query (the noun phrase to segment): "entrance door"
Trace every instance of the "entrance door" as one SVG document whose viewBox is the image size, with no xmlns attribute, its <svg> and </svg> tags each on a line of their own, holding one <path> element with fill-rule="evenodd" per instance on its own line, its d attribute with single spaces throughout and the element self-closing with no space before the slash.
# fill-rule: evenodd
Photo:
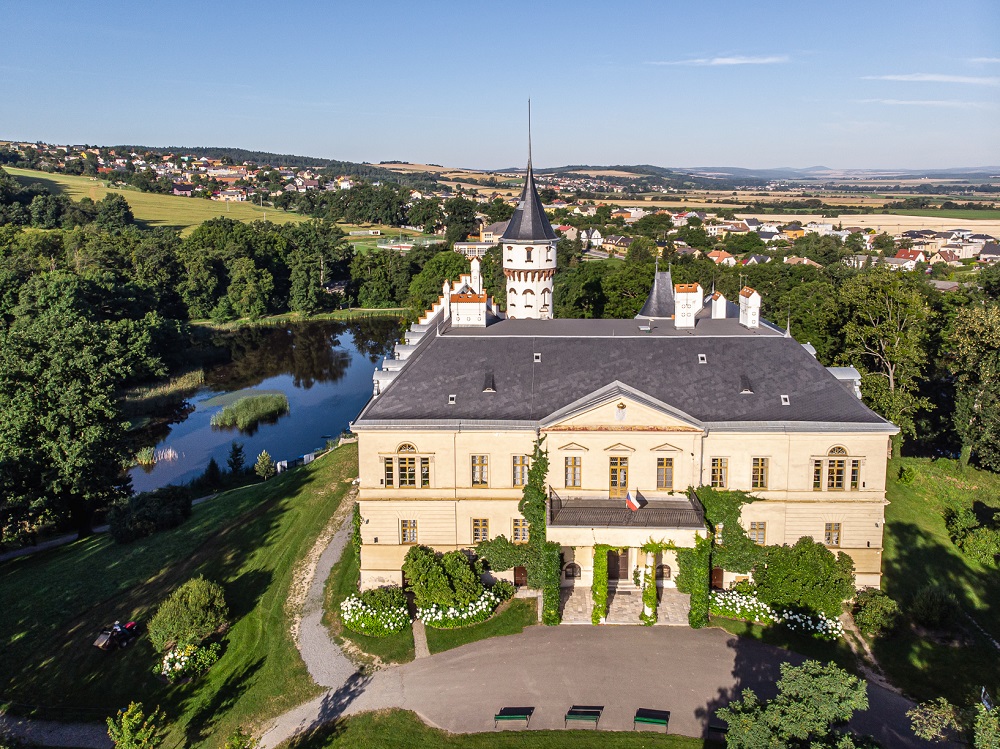
<svg viewBox="0 0 1000 749">
<path fill-rule="evenodd" d="M 718 568 L 713 568 L 711 575 L 711 587 L 720 590 L 724 588 L 724 569 L 716 567 Z"/>
<path fill-rule="evenodd" d="M 609 460 L 609 493 L 611 497 L 623 497 L 627 494 L 628 480 L 628 457 L 611 456 Z"/>
<path fill-rule="evenodd" d="M 526 568 L 522 566 L 515 566 L 513 569 L 514 586 L 527 586 L 527 577 Z"/>
<path fill-rule="evenodd" d="M 608 566 L 608 576 L 609 582 L 619 580 L 621 575 L 621 562 L 622 556 L 616 551 L 611 550 L 607 552 Z"/>
</svg>

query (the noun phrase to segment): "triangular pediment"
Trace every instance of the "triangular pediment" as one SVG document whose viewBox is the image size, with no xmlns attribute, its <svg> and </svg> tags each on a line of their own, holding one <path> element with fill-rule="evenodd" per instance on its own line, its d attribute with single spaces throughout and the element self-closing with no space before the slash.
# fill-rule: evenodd
<svg viewBox="0 0 1000 749">
<path fill-rule="evenodd" d="M 635 449 L 629 446 L 622 443 L 617 443 L 609 447 L 605 448 L 605 452 L 617 452 L 621 453 L 623 452 L 628 453 L 635 452 Z"/>
<path fill-rule="evenodd" d="M 682 452 L 682 449 L 668 443 L 664 443 L 651 448 L 650 447 L 650 451 L 659 452 Z"/>
<path fill-rule="evenodd" d="M 541 420 L 542 428 L 554 431 L 578 428 L 594 428 L 612 431 L 703 431 L 703 426 L 699 421 L 681 410 L 619 381 L 615 381 L 552 413 Z"/>
<path fill-rule="evenodd" d="M 589 451 L 589 448 L 574 442 L 571 442 L 557 448 L 562 451 Z"/>
</svg>

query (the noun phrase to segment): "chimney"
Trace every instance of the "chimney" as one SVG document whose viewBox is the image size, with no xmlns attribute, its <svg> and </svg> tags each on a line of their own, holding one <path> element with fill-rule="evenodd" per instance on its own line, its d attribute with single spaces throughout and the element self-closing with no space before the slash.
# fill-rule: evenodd
<svg viewBox="0 0 1000 749">
<path fill-rule="evenodd" d="M 481 264 L 478 256 L 471 259 L 471 276 L 470 285 L 475 293 L 480 294 L 483 292 L 481 271 Z"/>
<path fill-rule="evenodd" d="M 751 329 L 755 329 L 759 327 L 761 301 L 761 295 L 752 288 L 747 286 L 741 290 L 739 296 L 740 318 L 740 324 L 745 327 Z"/>
<path fill-rule="evenodd" d="M 727 310 L 727 301 L 721 292 L 716 292 L 712 295 L 711 310 L 711 319 L 725 319 Z"/>
<path fill-rule="evenodd" d="M 674 284 L 674 323 L 676 329 L 693 329 L 695 325 L 695 317 L 702 308 L 704 299 L 704 291 L 698 282 L 690 284 Z"/>
</svg>

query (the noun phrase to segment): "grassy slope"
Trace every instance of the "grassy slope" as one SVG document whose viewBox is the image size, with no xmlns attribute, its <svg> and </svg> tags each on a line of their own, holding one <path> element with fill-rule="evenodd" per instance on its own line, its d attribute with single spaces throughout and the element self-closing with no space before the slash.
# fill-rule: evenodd
<svg viewBox="0 0 1000 749">
<path fill-rule="evenodd" d="M 274 209 L 264 209 L 247 202 L 229 204 L 211 200 L 107 188 L 104 182 L 87 177 L 51 173 L 15 168 L 4 168 L 23 184 L 39 183 L 51 191 L 63 193 L 75 201 L 88 196 L 96 201 L 111 193 L 122 194 L 129 203 L 136 220 L 150 227 L 160 226 L 181 230 L 184 235 L 208 219 L 222 216 L 242 221 L 260 220 L 264 218 L 275 223 L 285 223 L 308 220 L 305 216 Z"/>
<path fill-rule="evenodd" d="M 170 746 L 220 745 L 239 724 L 263 722 L 315 695 L 320 689 L 310 680 L 289 633 L 285 606 L 295 563 L 309 550 L 357 475 L 357 446 L 348 445 L 314 463 L 248 489 L 224 495 L 196 508 L 194 516 L 183 526 L 125 547 L 115 546 L 106 536 L 89 538 L 66 547 L 0 564 L 0 584 L 4 601 L 0 617 L 0 695 L 23 704 L 46 706 L 40 716 L 65 719 L 97 719 L 134 699 L 164 706 L 171 721 Z M 90 646 L 100 626 L 115 618 L 147 620 L 158 604 L 177 584 L 199 573 L 224 584 L 234 624 L 224 638 L 224 656 L 205 678 L 186 684 L 168 687 L 149 673 L 157 658 L 145 637 L 126 651 L 103 653 Z"/>
<path fill-rule="evenodd" d="M 645 731 L 640 733 L 585 730 L 522 730 L 523 723 L 517 722 L 515 728 L 481 734 L 451 734 L 425 726 L 416 715 L 407 711 L 393 710 L 358 715 L 335 723 L 311 734 L 283 745 L 287 749 L 405 749 L 416 747 L 431 747 L 446 749 L 640 749 L 648 748 L 673 749 L 697 749 L 722 748 L 724 744 L 685 737 Z"/>
<path fill-rule="evenodd" d="M 454 629 L 437 629 L 427 626 L 426 631 L 429 649 L 432 654 L 441 652 L 483 639 L 520 633 L 527 627 L 537 623 L 537 599 L 512 599 L 509 604 L 487 621 L 476 625 Z"/>
<path fill-rule="evenodd" d="M 887 497 L 883 589 L 902 604 L 904 610 L 920 588 L 932 582 L 944 584 L 954 591 L 962 607 L 996 639 L 1000 639 L 1000 572 L 985 569 L 964 557 L 948 538 L 944 522 L 944 511 L 952 503 L 971 505 L 975 502 L 1000 509 L 1000 476 L 971 468 L 962 471 L 953 460 L 901 459 L 890 463 Z M 874 643 L 875 653 L 892 681 L 916 698 L 923 699 L 943 694 L 953 701 L 965 702 L 984 684 L 995 694 L 1000 688 L 1000 654 L 967 624 L 965 642 L 936 643 L 907 628 Z M 898 482 L 899 468 L 905 464 L 916 469 L 916 477 L 909 486 Z"/>
<path fill-rule="evenodd" d="M 402 663 L 412 661 L 415 656 L 412 628 L 408 627 L 395 634 L 379 638 L 356 633 L 343 627 L 339 615 L 341 602 L 357 590 L 359 575 L 359 562 L 353 548 L 349 547 L 333 569 L 326 583 L 323 620 L 337 644 L 344 644 L 345 640 L 357 647 L 363 653 L 376 657 L 383 662 Z M 355 654 L 359 658 L 364 660 L 363 656 Z"/>
</svg>

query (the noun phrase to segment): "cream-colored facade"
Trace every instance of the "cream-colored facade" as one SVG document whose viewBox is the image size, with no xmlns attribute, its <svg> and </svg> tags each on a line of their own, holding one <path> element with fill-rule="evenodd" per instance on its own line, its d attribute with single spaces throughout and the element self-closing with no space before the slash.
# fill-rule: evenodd
<svg viewBox="0 0 1000 749">
<path fill-rule="evenodd" d="M 689 486 L 714 485 L 750 491 L 761 500 L 745 506 L 741 522 L 767 544 L 790 544 L 807 535 L 854 558 L 858 585 L 878 586 L 880 576 L 888 435 L 861 431 L 814 432 L 706 430 L 617 392 L 600 404 L 534 430 L 359 429 L 362 536 L 362 583 L 365 587 L 401 582 L 400 565 L 410 545 L 417 543 L 443 550 L 470 549 L 485 536 L 515 538 L 526 463 L 538 434 L 544 437 L 549 460 L 548 484 L 555 501 L 607 500 L 619 487 L 612 487 L 612 468 L 626 468 L 625 489 L 650 501 L 681 499 Z M 564 546 L 564 563 L 579 565 L 563 583 L 590 585 L 595 542 L 630 548 L 629 569 L 639 564 L 638 550 L 648 539 L 669 541 L 681 547 L 693 545 L 696 531 L 691 528 L 551 526 L 548 537 Z"/>
</svg>

